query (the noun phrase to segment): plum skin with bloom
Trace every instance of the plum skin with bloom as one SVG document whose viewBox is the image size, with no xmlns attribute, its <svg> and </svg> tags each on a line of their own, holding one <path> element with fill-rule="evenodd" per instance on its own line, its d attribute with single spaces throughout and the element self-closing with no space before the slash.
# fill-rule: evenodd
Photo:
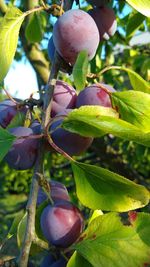
<svg viewBox="0 0 150 267">
<path fill-rule="evenodd" d="M 32 129 L 31 128 L 23 127 L 15 127 L 17 128 L 13 128 L 9 129 L 9 132 L 15 136 L 20 138 L 14 141 L 12 146 L 8 152 L 5 157 L 5 160 L 11 168 L 18 170 L 24 170 L 32 168 L 35 162 L 37 157 L 39 141 L 37 139 L 33 139 L 31 136 L 34 134 Z"/>
<path fill-rule="evenodd" d="M 55 24 L 53 30 L 53 37 L 54 45 L 59 54 L 63 57 L 66 62 L 72 64 L 70 65 L 74 65 L 78 55 L 82 50 L 86 50 L 88 54 L 89 60 L 91 60 L 95 55 L 100 40 L 99 39 L 99 34 L 98 29 L 95 22 L 91 16 L 87 13 L 81 10 L 73 10 L 73 9 L 66 12 L 60 17 L 59 18 Z"/>
<path fill-rule="evenodd" d="M 63 81 L 57 79 L 54 91 L 52 105 L 51 116 L 53 117 L 60 112 L 64 111 L 66 109 L 71 109 L 75 107 L 77 96 L 76 90 L 70 85 Z"/>
<path fill-rule="evenodd" d="M 51 124 L 50 131 L 52 131 L 51 137 L 54 143 L 60 148 L 64 151 L 71 156 L 75 155 L 79 155 L 86 151 L 92 143 L 93 142 L 93 138 L 89 137 L 84 137 L 78 134 L 70 132 L 62 128 L 56 128 L 62 125 L 61 124 L 63 121 L 63 119 L 57 119 L 59 120 L 55 121 Z M 72 110 L 66 110 L 62 112 L 57 114 L 56 118 L 60 116 L 66 115 Z"/>
<path fill-rule="evenodd" d="M 70 199 L 67 189 L 64 184 L 61 183 L 57 181 L 52 180 L 49 182 L 50 188 L 50 195 L 52 199 L 55 202 L 59 202 L 57 201 L 63 200 L 70 201 Z M 37 202 L 37 206 L 38 206 L 44 202 L 47 198 L 47 195 L 46 194 L 40 186 L 38 193 Z"/>
<path fill-rule="evenodd" d="M 101 40 L 105 39 L 108 40 L 109 40 L 110 37 L 114 35 L 117 29 L 117 23 L 114 11 L 113 10 L 113 9 L 106 6 L 102 6 L 104 7 L 97 7 L 89 10 L 88 12 L 94 20 L 96 24 L 99 31 L 100 39 Z"/>
<path fill-rule="evenodd" d="M 4 128 L 5 128 L 11 123 L 12 119 L 16 116 L 18 112 L 20 112 L 24 114 L 26 114 L 27 108 L 25 106 L 18 108 L 16 103 L 9 99 L 6 99 L 0 103 L 0 126 Z M 19 102 L 21 100 L 19 99 L 14 99 Z"/>
<path fill-rule="evenodd" d="M 41 217 L 40 223 L 43 234 L 48 241 L 53 245 L 59 247 L 64 248 L 68 247 L 76 241 L 82 232 L 84 225 L 84 221 L 81 213 L 77 207 L 76 207 L 71 203 L 67 201 L 62 201 L 58 202 L 52 206 L 48 205 L 43 211 Z"/>
<path fill-rule="evenodd" d="M 109 93 L 106 92 L 101 85 L 105 87 L 108 91 L 109 92 L 115 92 L 115 89 L 112 87 L 106 84 L 93 84 L 83 89 L 79 94 L 77 98 L 76 107 L 78 108 L 85 105 L 98 105 L 106 107 L 112 107 L 111 101 L 110 98 Z"/>
</svg>

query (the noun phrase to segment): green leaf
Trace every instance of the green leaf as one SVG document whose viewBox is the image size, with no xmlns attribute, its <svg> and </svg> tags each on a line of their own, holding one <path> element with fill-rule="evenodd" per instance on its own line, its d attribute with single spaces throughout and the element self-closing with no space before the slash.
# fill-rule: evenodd
<svg viewBox="0 0 150 267">
<path fill-rule="evenodd" d="M 6 130 L 1 127 L 0 128 L 0 161 L 2 160 L 7 153 L 11 147 L 13 143 L 16 138 L 16 137 L 11 134 Z"/>
<path fill-rule="evenodd" d="M 20 221 L 17 228 L 17 241 L 18 247 L 21 247 L 22 244 L 24 239 L 25 233 L 27 222 L 27 214 L 26 212 Z"/>
<path fill-rule="evenodd" d="M 127 25 L 126 32 L 126 36 L 127 38 L 131 38 L 135 32 L 141 25 L 143 22 L 145 18 L 146 17 L 139 13 L 135 13 L 137 14 L 132 14 L 134 15 L 130 18 L 129 19 Z"/>
<path fill-rule="evenodd" d="M 78 56 L 74 66 L 73 69 L 73 73 L 74 83 L 77 89 L 80 90 L 84 88 L 85 87 L 86 79 L 88 68 L 88 54 L 86 50 L 84 50 L 80 52 Z"/>
<path fill-rule="evenodd" d="M 22 211 L 18 214 L 17 214 L 13 221 L 11 226 L 7 235 L 7 239 L 9 239 L 14 235 L 15 235 L 17 231 L 18 225 L 20 222 L 23 216 L 23 211 Z"/>
<path fill-rule="evenodd" d="M 140 128 L 144 131 L 146 132 L 150 132 L 150 94 L 142 93 L 144 92 L 134 91 L 123 91 L 125 92 L 120 92 L 112 93 L 111 97 L 114 105 L 117 109 L 122 119 Z"/>
<path fill-rule="evenodd" d="M 42 40 L 43 36 L 43 31 L 41 23 L 41 18 L 40 14 L 35 12 L 35 13 L 32 14 L 31 13 L 30 18 L 26 27 L 25 34 L 26 38 L 31 42 L 40 42 Z"/>
<path fill-rule="evenodd" d="M 67 267 L 92 267 L 92 265 L 78 253 L 76 252 L 74 252 L 74 253 L 70 259 L 67 265 Z"/>
<path fill-rule="evenodd" d="M 142 240 L 141 235 L 141 227 L 137 229 L 133 226 L 127 226 L 123 225 L 118 214 L 114 213 L 109 213 L 102 216 L 97 217 L 88 227 L 81 237 L 82 241 L 76 244 L 75 247 L 78 253 L 83 257 L 94 267 L 123 267 L 127 266 L 134 267 L 140 267 L 150 260 L 150 247 Z M 148 237 L 149 231 L 143 227 Z M 140 225 L 142 226 L 142 220 Z"/>
<path fill-rule="evenodd" d="M 7 129 L 13 128 L 19 126 L 23 126 L 24 124 L 24 123 L 26 116 L 23 112 L 17 112 L 17 113 L 11 121 L 9 125 L 8 124 Z"/>
<path fill-rule="evenodd" d="M 72 110 L 64 120 L 62 124 L 62 127 L 72 132 L 77 133 L 78 133 L 83 136 L 100 137 L 105 134 L 109 133 L 121 138 L 129 141 L 133 141 L 139 144 L 150 147 L 150 133 L 146 133 L 137 127 L 131 124 L 116 117 L 115 112 L 114 110 L 114 114 L 110 116 L 109 112 L 107 113 L 100 113 L 103 115 L 97 114 L 99 113 L 94 113 L 96 106 L 95 107 L 89 106 L 85 106 L 78 109 Z M 109 108 L 105 108 L 101 107 L 101 109 L 111 111 L 113 110 Z"/>
<path fill-rule="evenodd" d="M 92 215 L 89 220 L 88 223 L 91 223 L 93 220 L 99 216 L 102 216 L 103 214 L 104 213 L 100 210 L 94 210 Z"/>
<path fill-rule="evenodd" d="M 150 84 L 146 81 L 138 74 L 132 70 L 128 68 L 117 66 L 109 66 L 111 67 L 107 67 L 100 73 L 104 73 L 106 71 L 113 69 L 121 70 L 127 72 L 130 80 L 130 82 L 134 90 L 143 92 L 148 93 L 150 94 Z"/>
<path fill-rule="evenodd" d="M 131 181 L 121 176 L 106 169 L 92 165 L 85 164 L 77 162 L 72 163 L 72 167 L 76 184 L 76 189 L 77 195 L 83 205 L 93 210 L 98 209 L 109 211 L 114 211 L 123 212 L 139 208 L 147 205 L 149 201 L 150 195 L 146 188 Z"/>
<path fill-rule="evenodd" d="M 150 17 L 150 1 L 148 0 L 126 0 L 128 3 L 129 4 L 139 12 L 143 14 L 145 16 Z"/>
<path fill-rule="evenodd" d="M 1 26 L 0 29 L 0 82 L 4 79 L 8 71 L 14 57 L 17 46 L 19 32 L 20 28 L 25 16 L 25 13 L 22 13 L 19 9 L 15 7 L 10 7 L 12 8 L 9 8 L 0 25 Z"/>
</svg>

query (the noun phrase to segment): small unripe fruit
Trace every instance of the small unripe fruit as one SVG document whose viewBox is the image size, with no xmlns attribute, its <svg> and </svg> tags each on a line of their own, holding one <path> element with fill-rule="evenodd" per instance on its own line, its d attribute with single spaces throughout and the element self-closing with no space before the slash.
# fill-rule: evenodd
<svg viewBox="0 0 150 267">
<path fill-rule="evenodd" d="M 32 168 L 34 164 L 37 157 L 38 147 L 39 142 L 38 141 L 37 139 L 32 138 L 33 133 L 32 129 L 24 127 L 17 127 L 9 130 L 10 133 L 17 137 L 20 137 L 20 139 L 15 140 L 11 148 L 5 157 L 5 159 L 9 166 L 14 169 L 20 170 L 24 170 Z"/>
<path fill-rule="evenodd" d="M 67 189 L 62 183 L 55 181 L 51 180 L 49 183 L 50 187 L 50 195 L 53 201 L 56 202 L 61 201 L 59 200 L 64 200 L 69 201 L 70 199 Z M 44 201 L 47 199 L 47 195 L 46 194 L 41 187 L 39 189 L 37 201 L 37 206 L 38 206 Z"/>
<path fill-rule="evenodd" d="M 87 87 L 80 92 L 77 98 L 76 106 L 79 108 L 80 106 L 89 105 L 98 105 L 106 107 L 112 107 L 111 101 L 109 95 L 100 85 L 104 86 L 108 91 L 109 92 L 115 92 L 115 89 L 108 85 L 104 84 L 99 84 L 99 86 L 96 84 L 94 84 Z"/>
<path fill-rule="evenodd" d="M 99 39 L 99 35 L 97 27 L 94 20 L 92 18 L 89 14 L 83 11 L 78 9 L 78 10 L 73 9 L 66 12 L 60 17 L 59 18 L 55 24 L 53 30 L 53 39 L 55 47 L 59 54 L 63 57 L 66 62 L 71 64 L 72 65 L 74 64 L 76 60 L 78 55 L 82 50 L 86 50 L 88 54 L 89 60 L 90 60 L 94 57 L 100 40 Z"/>
<path fill-rule="evenodd" d="M 78 208 L 69 202 L 65 201 L 61 201 L 52 206 L 48 205 L 43 211 L 41 217 L 41 228 L 44 235 L 47 240 L 53 245 L 64 248 L 68 247 L 76 241 L 83 230 L 84 224 L 82 215 Z"/>
</svg>

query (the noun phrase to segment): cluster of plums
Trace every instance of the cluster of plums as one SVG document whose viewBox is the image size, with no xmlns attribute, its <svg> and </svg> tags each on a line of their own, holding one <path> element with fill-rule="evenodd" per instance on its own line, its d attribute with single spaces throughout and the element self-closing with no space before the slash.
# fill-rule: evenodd
<svg viewBox="0 0 150 267">
<path fill-rule="evenodd" d="M 89 86 L 85 88 L 77 95 L 76 90 L 70 85 L 63 81 L 58 80 L 55 87 L 54 92 L 52 104 L 51 117 L 59 118 L 52 123 L 50 127 L 51 137 L 54 143 L 64 151 L 70 155 L 79 155 L 85 151 L 91 144 L 94 138 L 81 136 L 78 134 L 72 133 L 60 127 L 62 120 L 59 115 L 67 115 L 72 109 L 80 107 L 86 105 L 98 105 L 106 107 L 111 107 L 111 101 L 109 95 L 106 90 L 102 89 L 104 85 L 108 91 L 113 92 L 114 90 L 111 86 L 104 84 L 94 84 Z M 41 133 L 41 124 L 37 121 L 33 121 L 29 128 L 20 126 L 13 128 L 7 128 L 13 135 L 17 137 L 12 146 L 5 157 L 6 162 L 8 163 L 10 167 L 19 170 L 25 170 L 33 167 L 34 164 L 37 157 L 38 148 L 39 144 L 39 140 L 34 136 Z M 28 111 L 27 107 L 18 108 L 17 104 L 16 104 L 11 100 L 7 99 L 0 103 L 0 127 L 6 128 L 10 124 L 12 120 L 18 112 L 24 113 Z M 49 147 L 51 146 L 47 143 L 46 143 Z"/>
<path fill-rule="evenodd" d="M 80 51 L 85 50 L 87 51 L 89 60 L 90 60 L 94 57 L 100 41 L 107 40 L 116 32 L 117 26 L 116 18 L 113 9 L 104 4 L 108 1 L 100 0 L 96 0 L 94 1 L 90 0 L 89 2 L 95 6 L 87 12 L 79 9 L 71 10 L 64 13 L 57 21 L 54 26 L 53 30 L 53 34 L 49 41 L 48 46 L 48 54 L 51 61 L 53 61 L 55 49 L 58 53 L 68 64 L 72 66 L 75 62 Z M 64 68 L 60 70 L 65 71 Z"/>
<path fill-rule="evenodd" d="M 53 201 L 53 205 L 48 205 L 43 209 L 40 220 L 41 229 L 46 240 L 52 245 L 58 248 L 62 249 L 67 248 L 75 242 L 79 237 L 83 230 L 84 226 L 84 222 L 83 217 L 79 209 L 70 202 L 70 198 L 68 192 L 66 188 L 62 183 L 51 180 L 49 183 L 50 187 L 50 196 Z M 48 253 L 42 262 L 41 267 L 64 267 L 67 265 L 67 261 L 63 257 L 59 257 L 59 259 L 55 258 L 52 254 Z M 46 194 L 40 186 L 38 194 L 37 205 L 38 206 L 44 202 L 47 198 Z"/>
</svg>

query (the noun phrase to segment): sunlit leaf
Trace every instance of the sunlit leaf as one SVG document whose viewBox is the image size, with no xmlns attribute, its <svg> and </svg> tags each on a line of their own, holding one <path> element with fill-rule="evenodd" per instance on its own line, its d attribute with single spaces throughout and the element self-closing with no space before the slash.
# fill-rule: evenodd
<svg viewBox="0 0 150 267">
<path fill-rule="evenodd" d="M 14 57 L 16 51 L 18 39 L 19 32 L 20 28 L 25 16 L 25 13 L 22 13 L 19 9 L 15 7 L 10 7 L 12 8 L 9 8 L 6 14 L 1 22 L 0 26 L 0 82 L 3 80 L 7 73 Z"/>
<path fill-rule="evenodd" d="M 150 17 L 150 1 L 148 0 L 126 0 L 129 4 L 139 12 L 148 17 Z"/>
<path fill-rule="evenodd" d="M 110 211 L 117 211 L 121 212 L 131 210 L 142 207 L 148 204 L 150 196 L 149 192 L 146 188 L 135 183 L 115 173 L 103 168 L 97 166 L 75 162 L 72 165 L 75 180 L 76 184 L 76 189 L 77 195 L 80 200 L 82 204 L 94 210 L 98 209 Z"/>
</svg>

